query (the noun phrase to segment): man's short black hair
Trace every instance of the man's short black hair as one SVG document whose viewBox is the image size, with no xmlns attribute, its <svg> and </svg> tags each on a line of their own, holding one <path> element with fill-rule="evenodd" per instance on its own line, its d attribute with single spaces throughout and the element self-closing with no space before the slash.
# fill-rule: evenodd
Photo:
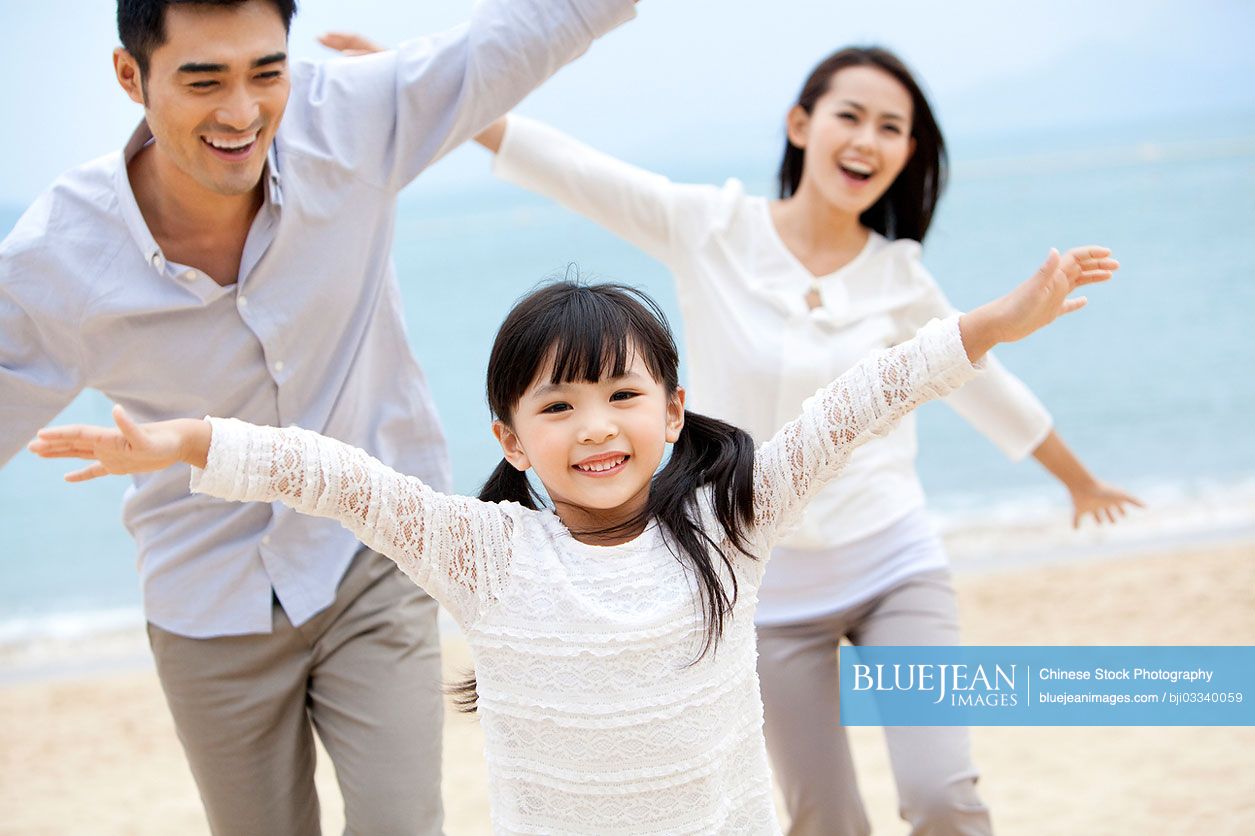
<svg viewBox="0 0 1255 836">
<path fill-rule="evenodd" d="M 118 0 L 117 11 L 117 21 L 119 36 L 122 46 L 136 59 L 142 78 L 148 74 L 150 55 L 166 41 L 164 22 L 167 7 L 177 5 L 193 5 L 231 7 L 243 5 L 250 0 Z M 285 31 L 290 31 L 291 21 L 296 11 L 296 0 L 269 0 L 283 19 Z"/>
</svg>

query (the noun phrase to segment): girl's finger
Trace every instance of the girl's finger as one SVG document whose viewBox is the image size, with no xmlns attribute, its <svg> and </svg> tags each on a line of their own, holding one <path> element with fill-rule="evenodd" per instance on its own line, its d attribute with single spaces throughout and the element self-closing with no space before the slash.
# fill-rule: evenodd
<svg viewBox="0 0 1255 836">
<path fill-rule="evenodd" d="M 1060 315 L 1065 315 L 1081 309 L 1087 304 L 1087 298 L 1083 296 L 1065 299 L 1060 309 Z"/>
<path fill-rule="evenodd" d="M 113 418 L 124 438 L 134 446 L 139 447 L 145 443 L 144 434 L 141 428 L 131 419 L 122 406 L 115 404 L 112 411 Z"/>
<path fill-rule="evenodd" d="M 70 482 L 81 482 L 100 477 L 110 475 L 102 463 L 97 462 L 91 466 L 65 475 L 65 481 Z"/>
<path fill-rule="evenodd" d="M 1074 283 L 1077 286 L 1107 281 L 1111 279 L 1114 274 L 1108 270 L 1088 270 L 1081 273 Z"/>
</svg>

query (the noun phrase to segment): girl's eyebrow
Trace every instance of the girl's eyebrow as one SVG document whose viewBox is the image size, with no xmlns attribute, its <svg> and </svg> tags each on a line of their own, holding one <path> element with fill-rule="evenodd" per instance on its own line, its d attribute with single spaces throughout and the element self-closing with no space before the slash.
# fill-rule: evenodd
<svg viewBox="0 0 1255 836">
<path fill-rule="evenodd" d="M 544 398 L 567 390 L 573 384 L 569 383 L 546 383 L 532 391 L 528 396 L 532 398 Z M 604 377 L 600 382 L 622 383 L 624 382 L 633 383 L 645 380 L 644 376 L 637 372 L 630 370 L 621 375 Z"/>
</svg>

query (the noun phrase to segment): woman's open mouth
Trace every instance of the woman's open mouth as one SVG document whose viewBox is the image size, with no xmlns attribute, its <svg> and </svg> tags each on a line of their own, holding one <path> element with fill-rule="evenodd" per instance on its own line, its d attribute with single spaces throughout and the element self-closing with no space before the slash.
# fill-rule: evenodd
<svg viewBox="0 0 1255 836">
<path fill-rule="evenodd" d="M 855 184 L 859 184 L 867 181 L 875 174 L 874 170 L 869 166 L 859 163 L 848 162 L 837 164 L 840 170 L 847 181 Z"/>
</svg>

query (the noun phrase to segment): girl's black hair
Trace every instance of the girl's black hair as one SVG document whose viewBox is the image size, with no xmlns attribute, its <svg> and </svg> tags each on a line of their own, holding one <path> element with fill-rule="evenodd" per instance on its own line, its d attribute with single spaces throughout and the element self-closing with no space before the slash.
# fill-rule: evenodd
<svg viewBox="0 0 1255 836">
<path fill-rule="evenodd" d="M 923 242 L 947 180 L 948 162 L 943 136 L 924 92 L 907 66 L 890 50 L 874 47 L 846 47 L 828 56 L 815 67 L 803 85 L 794 105 L 811 115 L 817 101 L 828 92 L 832 79 L 837 72 L 848 67 L 867 66 L 886 72 L 905 87 L 912 100 L 911 136 L 915 142 L 915 148 L 905 167 L 882 197 L 859 217 L 860 223 L 890 239 L 904 238 Z M 784 200 L 797 192 L 801 179 L 806 151 L 791 142 L 786 136 L 784 154 L 778 171 L 779 195 Z"/>
<path fill-rule="evenodd" d="M 665 316 L 655 301 L 639 290 L 619 284 L 587 284 L 561 280 L 531 292 L 516 304 L 499 330 L 490 355 L 487 377 L 487 400 L 494 417 L 509 424 L 521 397 L 550 361 L 550 383 L 590 382 L 624 374 L 634 355 L 640 357 L 670 398 L 678 389 L 678 351 Z M 707 631 L 698 660 L 716 646 L 739 593 L 730 557 L 700 525 L 697 489 L 709 485 L 715 517 L 732 546 L 748 554 L 746 532 L 753 514 L 752 478 L 754 451 L 749 434 L 722 421 L 686 411 L 685 422 L 665 467 L 653 477 L 646 505 L 638 517 L 604 530 L 579 533 L 605 535 L 631 531 L 656 520 L 677 557 L 695 575 Z M 541 508 L 541 498 L 526 475 L 503 459 L 483 486 L 478 497 L 486 501 L 513 501 L 533 510 Z M 455 704 L 463 711 L 475 711 L 476 700 L 474 675 L 450 688 Z"/>
</svg>

